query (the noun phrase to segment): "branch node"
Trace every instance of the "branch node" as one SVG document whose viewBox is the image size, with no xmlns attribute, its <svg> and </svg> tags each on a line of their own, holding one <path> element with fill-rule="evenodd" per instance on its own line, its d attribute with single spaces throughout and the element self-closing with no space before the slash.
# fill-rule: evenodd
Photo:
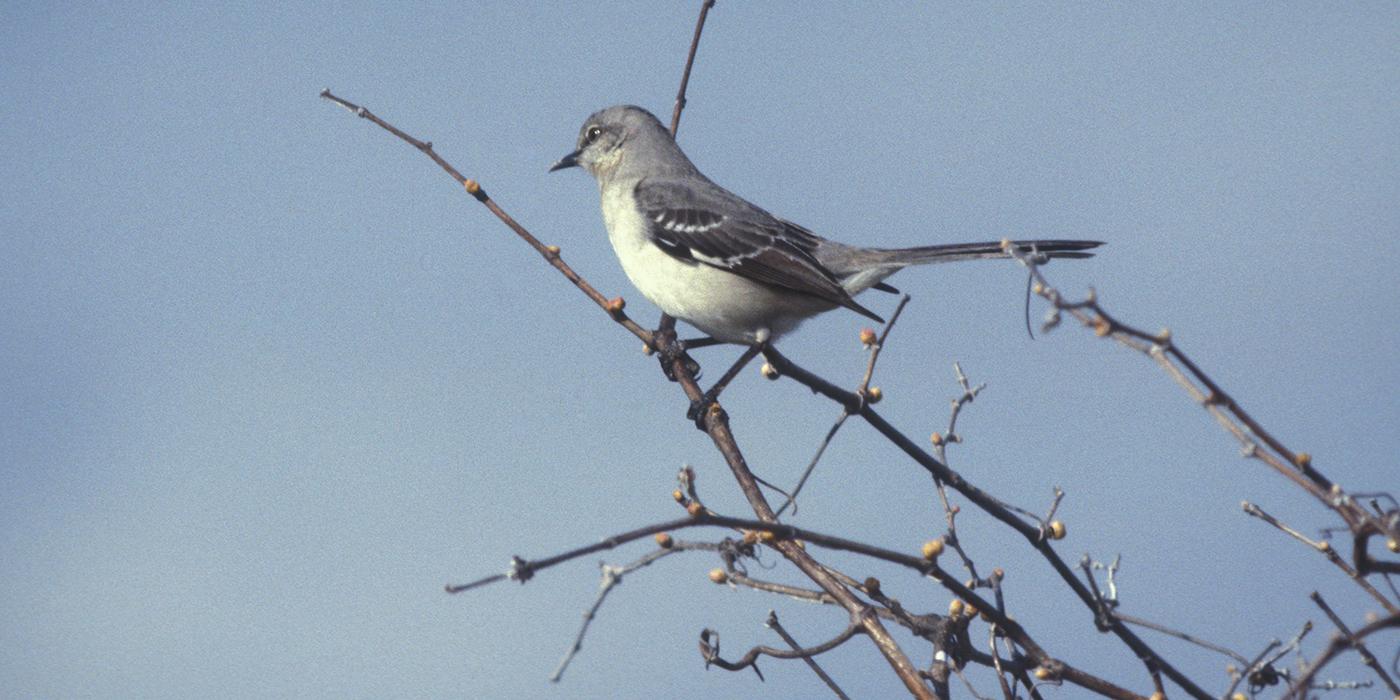
<svg viewBox="0 0 1400 700">
<path fill-rule="evenodd" d="M 534 567 L 530 562 L 518 556 L 512 556 L 511 564 L 506 574 L 507 579 L 519 581 L 522 584 L 531 579 L 534 573 Z"/>
</svg>

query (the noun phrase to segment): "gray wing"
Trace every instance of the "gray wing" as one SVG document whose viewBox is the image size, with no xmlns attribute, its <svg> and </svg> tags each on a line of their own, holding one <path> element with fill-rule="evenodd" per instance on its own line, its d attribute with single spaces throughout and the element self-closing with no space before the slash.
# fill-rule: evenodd
<svg viewBox="0 0 1400 700">
<path fill-rule="evenodd" d="M 820 240 L 810 231 L 775 217 L 714 185 L 701 189 L 688 183 L 643 179 L 633 190 L 639 209 L 647 224 L 651 240 L 665 252 L 681 260 L 716 267 L 758 282 L 806 294 L 853 310 L 879 322 L 884 320 L 854 301 L 831 272 L 812 255 Z"/>
</svg>

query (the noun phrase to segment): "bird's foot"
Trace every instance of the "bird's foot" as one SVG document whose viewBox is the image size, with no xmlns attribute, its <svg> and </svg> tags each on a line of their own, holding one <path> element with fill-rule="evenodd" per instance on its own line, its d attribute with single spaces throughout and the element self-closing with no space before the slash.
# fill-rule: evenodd
<svg viewBox="0 0 1400 700">
<path fill-rule="evenodd" d="M 673 382 L 678 381 L 673 368 L 676 360 L 683 360 L 686 368 L 695 378 L 699 378 L 702 370 L 699 364 L 687 354 L 687 347 L 685 342 L 674 338 L 670 343 L 666 344 L 664 349 L 658 352 L 658 358 L 663 372 L 668 379 Z"/>
<path fill-rule="evenodd" d="M 686 415 L 688 419 L 694 422 L 697 428 L 702 431 L 706 431 L 705 418 L 708 413 L 720 411 L 720 406 L 717 401 L 719 387 L 713 387 L 702 394 L 700 399 L 692 401 Z"/>
</svg>

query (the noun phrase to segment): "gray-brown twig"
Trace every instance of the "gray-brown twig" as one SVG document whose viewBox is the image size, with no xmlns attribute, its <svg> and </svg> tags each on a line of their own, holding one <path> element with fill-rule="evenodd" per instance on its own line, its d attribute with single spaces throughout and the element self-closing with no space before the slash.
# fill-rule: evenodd
<svg viewBox="0 0 1400 700">
<path fill-rule="evenodd" d="M 1366 645 L 1332 609 L 1317 591 L 1313 591 L 1310 596 L 1314 603 L 1326 614 L 1329 619 L 1347 641 L 1351 648 L 1355 649 L 1365 665 L 1373 671 L 1387 687 L 1393 695 L 1400 696 L 1400 688 L 1386 671 Z"/>
</svg>

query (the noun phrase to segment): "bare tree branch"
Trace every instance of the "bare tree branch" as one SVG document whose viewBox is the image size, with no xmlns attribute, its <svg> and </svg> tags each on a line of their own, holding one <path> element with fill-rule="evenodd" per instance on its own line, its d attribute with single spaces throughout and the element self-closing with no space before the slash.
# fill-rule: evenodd
<svg viewBox="0 0 1400 700">
<path fill-rule="evenodd" d="M 703 0 L 694 30 L 693 35 L 676 98 L 670 127 L 670 131 L 673 137 L 677 134 L 681 115 L 686 103 L 686 93 L 688 84 L 701 36 L 710 8 L 714 6 L 716 0 Z"/>
<path fill-rule="evenodd" d="M 1309 595 L 1315 604 L 1326 614 L 1329 619 L 1338 629 L 1349 646 L 1357 651 L 1364 664 L 1374 672 L 1388 688 L 1393 695 L 1400 696 L 1400 688 L 1380 664 L 1374 655 L 1364 643 L 1363 639 L 1351 630 L 1339 616 L 1335 613 L 1318 592 L 1314 591 Z"/>
<path fill-rule="evenodd" d="M 820 667 L 811 654 L 801 656 L 802 659 L 813 671 L 833 692 L 841 700 L 849 700 L 849 698 L 828 674 Z M 775 611 L 770 610 L 765 625 L 774 630 L 790 647 L 794 651 L 801 651 L 802 647 L 780 624 Z"/>
</svg>

